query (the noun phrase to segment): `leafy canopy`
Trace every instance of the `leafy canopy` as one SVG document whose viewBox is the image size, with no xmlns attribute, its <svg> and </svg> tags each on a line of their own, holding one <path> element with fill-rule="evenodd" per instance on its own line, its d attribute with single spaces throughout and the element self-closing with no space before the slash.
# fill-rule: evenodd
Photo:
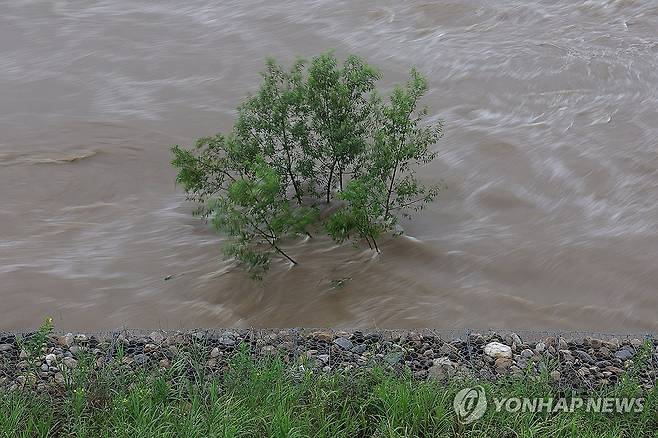
<svg viewBox="0 0 658 438">
<path fill-rule="evenodd" d="M 386 102 L 375 91 L 379 73 L 357 56 L 350 56 L 340 65 L 332 52 L 313 58 L 309 64 L 300 59 L 288 70 L 268 58 L 260 89 L 239 106 L 237 119 L 231 132 L 197 140 L 193 149 L 173 146 L 173 164 L 178 170 L 177 181 L 199 206 L 197 213 L 210 218 L 217 230 L 230 237 L 230 242 L 224 249 L 225 254 L 243 263 L 253 277 L 261 278 L 268 269 L 271 257 L 276 254 L 296 265 L 296 260 L 282 249 L 281 242 L 295 236 L 311 236 L 311 228 L 320 222 L 320 211 L 331 206 L 333 211 L 324 221 L 324 229 L 336 241 L 365 241 L 373 249 L 379 252 L 378 239 L 395 228 L 400 216 L 408 216 L 436 198 L 440 186 L 425 186 L 416 179 L 416 169 L 434 159 L 437 154 L 430 149 L 442 135 L 442 123 L 427 123 L 428 108 L 419 107 L 419 102 L 428 89 L 428 82 L 413 68 L 405 86 L 396 86 Z"/>
</svg>

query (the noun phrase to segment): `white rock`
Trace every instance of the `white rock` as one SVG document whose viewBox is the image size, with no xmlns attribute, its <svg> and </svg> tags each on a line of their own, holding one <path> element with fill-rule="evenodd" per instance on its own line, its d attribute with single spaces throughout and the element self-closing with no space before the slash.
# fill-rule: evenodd
<svg viewBox="0 0 658 438">
<path fill-rule="evenodd" d="M 51 364 L 56 363 L 57 357 L 56 359 L 56 355 L 51 353 L 46 355 L 45 358 L 46 363 L 50 366 Z"/>
<path fill-rule="evenodd" d="M 493 358 L 512 358 L 512 349 L 508 346 L 504 344 L 497 342 L 492 342 L 487 344 L 484 348 L 485 354 Z"/>
</svg>

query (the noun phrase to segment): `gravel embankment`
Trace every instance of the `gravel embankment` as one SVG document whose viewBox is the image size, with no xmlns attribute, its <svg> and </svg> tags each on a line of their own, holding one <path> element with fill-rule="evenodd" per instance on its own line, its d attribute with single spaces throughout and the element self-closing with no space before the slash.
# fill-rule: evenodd
<svg viewBox="0 0 658 438">
<path fill-rule="evenodd" d="M 493 380 L 506 376 L 531 376 L 546 372 L 560 388 L 585 390 L 616 383 L 624 374 L 633 375 L 645 389 L 655 386 L 658 366 L 658 342 L 654 337 L 634 338 L 559 335 L 551 336 L 520 336 L 514 333 L 470 333 L 455 337 L 431 331 L 349 331 L 298 329 L 276 330 L 233 330 L 171 332 L 157 331 L 150 332 L 126 331 L 104 335 L 72 334 L 48 335 L 40 352 L 35 355 L 26 352 L 30 336 L 7 333 L 0 334 L 0 386 L 8 389 L 31 388 L 49 391 L 64 387 L 84 354 L 92 368 L 119 367 L 129 370 L 148 368 L 169 368 L 179 357 L 186 356 L 201 364 L 208 373 L 221 373 L 239 348 L 245 348 L 255 357 L 278 355 L 288 363 L 323 372 L 348 372 L 373 366 L 377 364 L 400 371 L 408 368 L 416 379 L 474 377 Z"/>
</svg>

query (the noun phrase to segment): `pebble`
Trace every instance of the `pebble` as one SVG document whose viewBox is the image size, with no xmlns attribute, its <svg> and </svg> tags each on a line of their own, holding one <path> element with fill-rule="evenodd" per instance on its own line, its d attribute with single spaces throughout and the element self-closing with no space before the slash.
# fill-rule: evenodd
<svg viewBox="0 0 658 438">
<path fill-rule="evenodd" d="M 533 355 L 534 357 L 534 353 L 532 350 L 528 349 L 524 349 L 521 353 L 521 356 L 527 359 L 532 357 Z"/>
<path fill-rule="evenodd" d="M 136 363 L 138 365 L 142 365 L 148 362 L 149 357 L 145 354 L 138 354 L 134 356 L 134 363 Z"/>
<path fill-rule="evenodd" d="M 498 357 L 495 362 L 495 366 L 498 371 L 505 371 L 510 367 L 511 367 L 513 363 L 511 359 L 506 357 Z"/>
<path fill-rule="evenodd" d="M 155 331 L 151 333 L 150 332 L 149 336 L 153 342 L 157 344 L 161 344 L 166 339 L 164 334 L 163 333 L 158 331 Z"/>
<path fill-rule="evenodd" d="M 331 342 L 333 339 L 333 335 L 331 332 L 323 331 L 312 332 L 311 337 L 316 340 L 326 342 Z"/>
<path fill-rule="evenodd" d="M 0 352 L 3 352 L 11 350 L 14 348 L 13 345 L 5 343 L 4 344 L 0 344 Z"/>
<path fill-rule="evenodd" d="M 512 358 L 512 351 L 510 347 L 504 344 L 497 342 L 492 342 L 487 344 L 484 349 L 485 354 L 493 358 Z"/>
<path fill-rule="evenodd" d="M 50 366 L 52 364 L 56 363 L 57 359 L 56 355 L 51 353 L 46 355 L 45 358 L 46 363 Z"/>
<path fill-rule="evenodd" d="M 614 357 L 615 357 L 623 361 L 633 358 L 634 352 L 626 348 L 623 348 L 614 353 Z"/>
<path fill-rule="evenodd" d="M 63 359 L 63 362 L 66 367 L 70 369 L 74 369 L 77 367 L 78 363 L 74 358 L 70 357 L 67 357 Z"/>
<path fill-rule="evenodd" d="M 340 347 L 346 350 L 349 350 L 353 348 L 353 343 L 348 339 L 344 337 L 340 337 L 336 339 L 332 342 Z"/>
<path fill-rule="evenodd" d="M 453 345 L 449 343 L 445 343 L 440 347 L 439 351 L 441 354 L 448 355 L 457 355 L 459 352 L 458 348 Z"/>
<path fill-rule="evenodd" d="M 393 352 L 384 356 L 384 361 L 388 363 L 390 365 L 394 365 L 398 363 L 402 358 L 403 356 L 402 352 Z"/>
<path fill-rule="evenodd" d="M 72 333 L 66 333 L 68 334 L 59 337 L 58 340 L 58 344 L 64 347 L 70 347 L 74 342 L 74 337 Z"/>
<path fill-rule="evenodd" d="M 594 361 L 590 355 L 584 351 L 580 350 L 576 350 L 572 353 L 582 361 L 588 364 L 593 363 L 594 363 Z"/>
</svg>

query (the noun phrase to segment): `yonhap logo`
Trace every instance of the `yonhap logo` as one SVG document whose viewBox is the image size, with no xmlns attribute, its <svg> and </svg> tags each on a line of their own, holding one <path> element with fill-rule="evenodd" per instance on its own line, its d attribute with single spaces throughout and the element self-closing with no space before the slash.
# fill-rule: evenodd
<svg viewBox="0 0 658 438">
<path fill-rule="evenodd" d="M 615 413 L 643 412 L 644 408 L 645 398 L 615 398 L 611 397 L 599 398 L 581 398 L 575 397 L 565 398 L 541 397 L 525 398 L 513 397 L 508 398 L 492 397 L 493 403 L 492 408 L 494 412 L 527 412 L 536 413 L 547 412 L 551 413 L 562 412 L 574 412 L 581 409 L 586 412 Z M 488 402 L 483 386 L 478 385 L 474 387 L 468 387 L 461 390 L 456 394 L 453 403 L 453 407 L 459 422 L 464 425 L 477 421 L 483 417 L 488 407 Z"/>
<path fill-rule="evenodd" d="M 459 391 L 455 396 L 453 403 L 453 407 L 460 423 L 464 424 L 468 424 L 481 418 L 484 414 L 487 408 L 487 401 L 485 392 L 483 387 L 479 385 L 472 388 L 465 388 Z"/>
</svg>

